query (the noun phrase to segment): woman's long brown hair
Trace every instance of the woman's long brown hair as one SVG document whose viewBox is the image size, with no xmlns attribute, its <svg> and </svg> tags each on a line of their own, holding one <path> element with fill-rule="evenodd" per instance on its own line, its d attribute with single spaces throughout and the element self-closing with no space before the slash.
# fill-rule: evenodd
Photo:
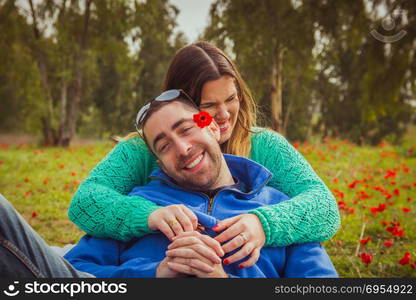
<svg viewBox="0 0 416 300">
<path fill-rule="evenodd" d="M 230 59 L 218 48 L 212 44 L 204 41 L 201 41 L 187 46 L 181 49 L 176 53 L 171 62 L 167 72 L 162 90 L 177 89 L 181 89 L 188 93 L 199 107 L 201 99 L 201 95 L 204 84 L 210 81 L 219 79 L 223 76 L 229 76 L 233 78 L 237 89 L 240 103 L 240 107 L 236 124 L 231 135 L 230 139 L 222 144 L 221 148 L 223 152 L 244 157 L 248 157 L 251 149 L 250 137 L 251 129 L 256 123 L 256 106 L 251 94 L 237 69 Z M 130 133 L 126 138 L 133 137 Z"/>
</svg>

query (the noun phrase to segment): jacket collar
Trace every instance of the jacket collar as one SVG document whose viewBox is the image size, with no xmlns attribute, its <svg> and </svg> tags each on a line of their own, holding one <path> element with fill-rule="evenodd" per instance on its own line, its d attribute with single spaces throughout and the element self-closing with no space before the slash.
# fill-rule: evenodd
<svg viewBox="0 0 416 300">
<path fill-rule="evenodd" d="M 272 175 L 270 171 L 261 165 L 249 159 L 241 157 L 228 154 L 224 154 L 225 160 L 230 170 L 231 174 L 235 177 L 244 185 L 245 189 L 244 194 L 250 194 L 255 193 L 267 183 L 271 179 Z M 176 183 L 165 173 L 159 168 L 156 168 L 150 175 L 151 179 L 162 179 L 167 182 L 176 185 Z"/>
</svg>

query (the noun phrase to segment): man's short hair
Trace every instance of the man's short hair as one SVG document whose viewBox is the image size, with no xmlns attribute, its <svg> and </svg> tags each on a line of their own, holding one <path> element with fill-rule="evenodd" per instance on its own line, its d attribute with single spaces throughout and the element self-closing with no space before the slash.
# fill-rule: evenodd
<svg viewBox="0 0 416 300">
<path fill-rule="evenodd" d="M 153 114 L 158 111 L 163 107 L 174 102 L 180 102 L 192 108 L 196 111 L 198 111 L 196 106 L 189 102 L 191 101 L 189 100 L 181 97 L 176 99 L 168 101 L 155 101 L 151 102 L 151 103 L 144 119 L 142 123 L 141 130 L 138 132 L 140 136 L 145 142 L 149 149 L 154 154 L 155 154 L 149 144 L 144 132 L 144 128 L 147 121 L 151 116 Z"/>
</svg>

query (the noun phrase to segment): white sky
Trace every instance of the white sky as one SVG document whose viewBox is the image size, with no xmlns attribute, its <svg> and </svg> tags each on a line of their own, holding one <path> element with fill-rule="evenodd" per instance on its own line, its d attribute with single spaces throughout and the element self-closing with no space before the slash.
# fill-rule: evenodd
<svg viewBox="0 0 416 300">
<path fill-rule="evenodd" d="M 211 5 L 214 0 L 170 0 L 170 2 L 178 8 L 180 12 L 177 18 L 178 29 L 184 33 L 188 40 L 188 42 L 196 42 L 198 35 L 202 33 L 203 29 L 207 26 L 209 18 L 209 10 Z"/>
</svg>

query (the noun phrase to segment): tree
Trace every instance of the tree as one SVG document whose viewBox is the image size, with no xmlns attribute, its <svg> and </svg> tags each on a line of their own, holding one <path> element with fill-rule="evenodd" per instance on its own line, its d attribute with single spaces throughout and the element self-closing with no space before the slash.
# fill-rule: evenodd
<svg viewBox="0 0 416 300">
<path fill-rule="evenodd" d="M 5 98 L 4 107 L 9 103 L 14 103 L 13 110 L 19 113 L 19 118 L 24 118 L 19 108 L 26 107 L 27 115 L 32 123 L 40 123 L 44 143 L 50 145 L 68 146 L 81 125 L 89 133 L 112 134 L 131 129 L 137 107 L 159 92 L 169 60 L 177 48 L 185 45 L 181 33 L 174 34 L 178 10 L 167 1 L 89 0 L 57 0 L 35 1 L 31 0 L 17 1 L 9 0 L 0 3 L 0 15 L 5 17 L 0 21 L 0 30 L 9 33 L 1 38 L 0 48 L 2 52 L 0 60 L 5 62 L 0 68 L 0 77 L 5 79 L 5 85 L 0 88 L 0 96 Z M 15 65 L 20 68 L 20 73 L 8 70 Z M 28 80 L 23 80 L 25 74 L 30 75 Z M 3 120 L 4 124 L 14 122 Z M 37 109 L 30 111 L 31 106 Z"/>
<path fill-rule="evenodd" d="M 304 112 L 310 114 L 308 98 L 302 99 L 295 96 L 297 91 L 299 95 L 309 95 L 311 76 L 312 50 L 314 46 L 314 27 L 307 11 L 301 6 L 294 5 L 292 1 L 287 0 L 275 1 L 264 0 L 260 1 L 249 1 L 219 0 L 214 3 L 211 9 L 211 22 L 205 33 L 205 37 L 235 54 L 235 59 L 243 75 L 247 80 L 264 111 L 269 111 L 265 124 L 284 134 L 287 128 L 291 114 L 300 106 L 304 106 Z M 291 94 L 290 98 L 284 97 Z"/>
<path fill-rule="evenodd" d="M 342 136 L 360 142 L 364 139 L 373 144 L 377 144 L 385 137 L 393 137 L 396 141 L 404 133 L 414 111 L 410 104 L 410 100 L 415 97 L 410 88 L 415 84 L 414 69 L 415 41 L 415 31 L 416 19 L 413 14 L 416 6 L 413 1 L 380 1 L 376 3 L 365 1 L 336 1 L 332 2 L 316 2 L 312 5 L 317 6 L 316 17 L 320 24 L 319 31 L 326 42 L 318 58 L 320 63 L 317 85 L 318 96 L 321 100 L 322 117 L 320 121 L 320 126 L 328 136 Z M 399 10 L 403 12 L 395 17 L 400 29 L 406 27 L 407 35 L 400 40 L 390 44 L 383 43 L 369 34 L 372 27 L 386 35 L 392 35 L 381 28 L 381 21 L 375 12 L 385 10 L 387 15 Z"/>
</svg>

